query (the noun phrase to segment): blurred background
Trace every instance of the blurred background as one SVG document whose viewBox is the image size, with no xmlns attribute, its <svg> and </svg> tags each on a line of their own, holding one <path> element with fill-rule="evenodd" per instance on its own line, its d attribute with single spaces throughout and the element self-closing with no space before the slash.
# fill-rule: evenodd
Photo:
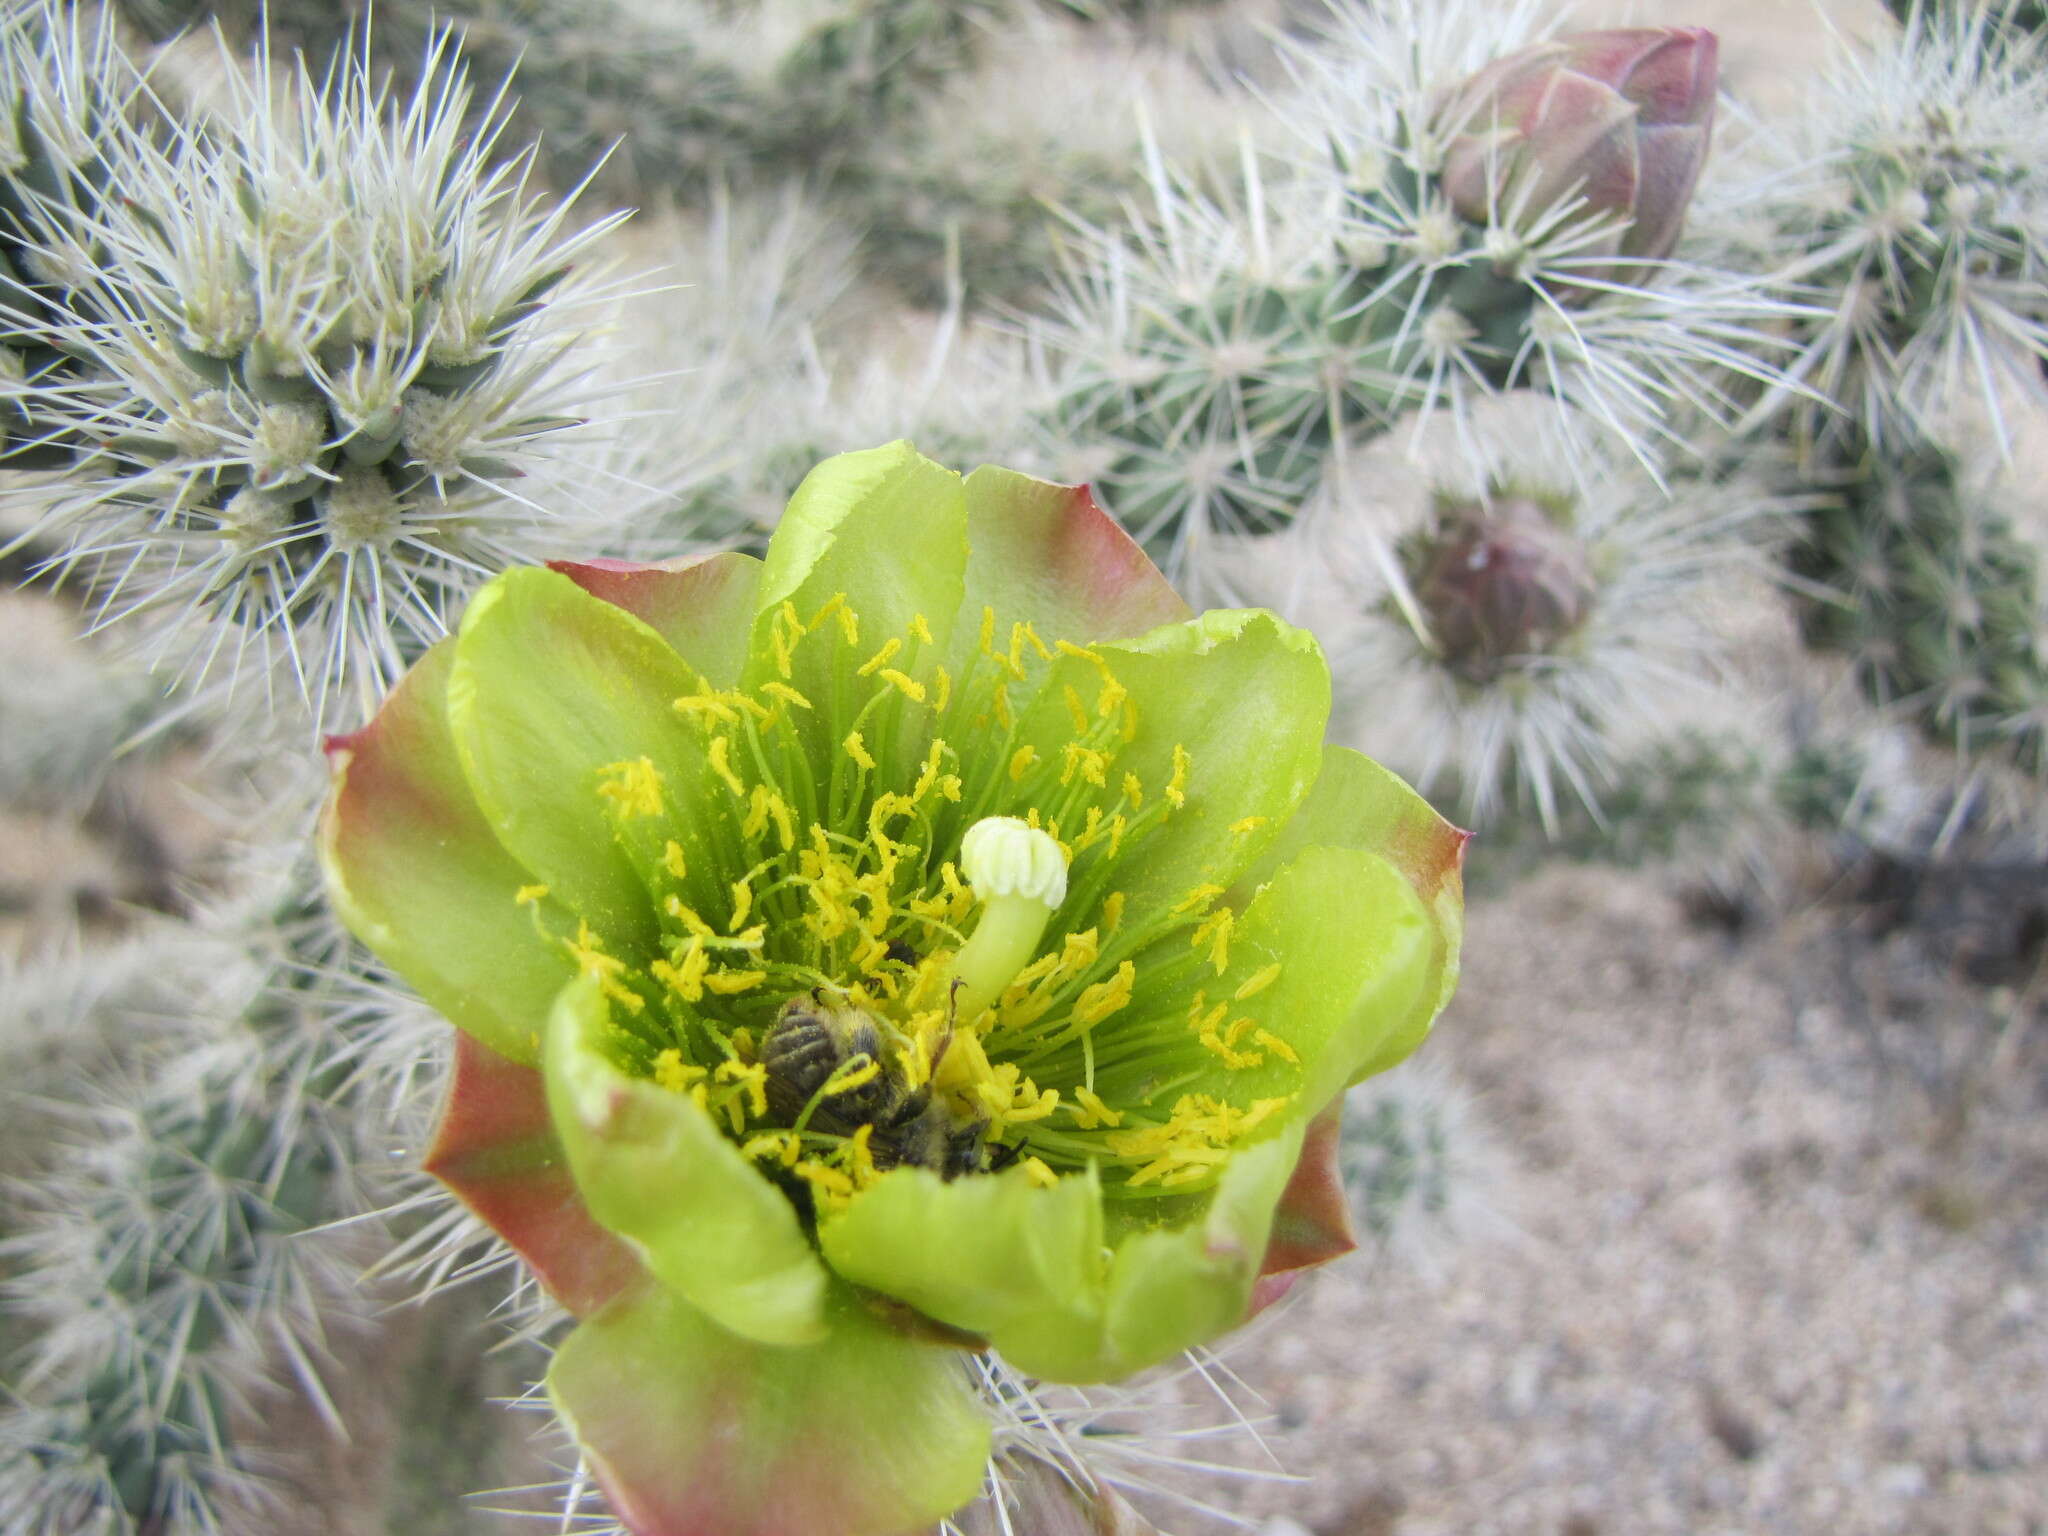
<svg viewBox="0 0 2048 1536">
<path fill-rule="evenodd" d="M 258 400 L 200 454 L 178 434 L 211 410 L 138 349 L 106 277 L 81 277 L 8 183 L 10 430 L 44 457 L 0 467 L 0 1278 L 0 1525 L 11 1531 L 482 1533 L 565 1498 L 543 1413 L 508 1409 L 539 1374 L 546 1319 L 500 1325 L 508 1277 L 405 1174 L 433 1100 L 440 1036 L 320 916 L 304 856 L 322 730 L 346 729 L 480 571 L 565 549 L 644 557 L 761 540 L 802 471 L 826 453 L 909 434 L 933 457 L 1086 479 L 1198 602 L 1270 604 L 1318 631 L 1337 670 L 1336 734 L 1385 759 L 1475 831 L 1463 988 L 1414 1062 L 1354 1091 L 1345 1134 L 1362 1245 L 1156 1397 L 1192 1415 L 1138 1503 L 1163 1531 L 1369 1536 L 2048 1532 L 2048 808 L 2041 584 L 2048 458 L 2037 360 L 2048 332 L 2048 115 L 2028 6 L 1895 16 L 1876 0 L 1587 0 L 1570 26 L 1709 27 L 1720 40 L 1713 145 L 1670 262 L 1460 206 L 1432 271 L 1479 274 L 1440 306 L 1397 255 L 1430 237 L 1415 184 L 1455 175 L 1399 132 L 1561 10 L 1452 0 L 1327 7 L 1283 0 L 703 0 L 386 0 L 371 22 L 370 60 L 409 93 L 452 22 L 483 106 L 517 64 L 497 131 L 443 144 L 485 209 L 532 208 L 502 242 L 482 212 L 454 268 L 570 282 L 488 290 L 486 346 L 428 383 L 479 410 L 439 461 L 416 414 L 377 471 L 412 533 L 377 543 L 324 503 L 319 537 L 242 491 L 165 513 L 155 476 L 182 453 L 263 492 L 290 479 L 287 415 Z M 302 49 L 314 95 L 351 7 L 272 0 L 265 76 L 255 7 L 124 0 L 110 22 L 150 79 L 147 116 L 259 115 Z M 60 76 L 127 99 L 99 33 L 46 45 L 47 11 L 10 8 L 11 178 L 90 159 L 38 104 Z M 84 262 L 115 273 L 158 237 L 118 209 L 190 191 L 198 149 L 93 177 Z M 256 153 L 217 172 L 224 201 L 267 185 Z M 368 618 L 335 569 L 390 583 Z M 193 290 L 205 274 L 159 262 L 147 280 Z M 341 374 L 312 407 L 353 421 Z"/>
</svg>

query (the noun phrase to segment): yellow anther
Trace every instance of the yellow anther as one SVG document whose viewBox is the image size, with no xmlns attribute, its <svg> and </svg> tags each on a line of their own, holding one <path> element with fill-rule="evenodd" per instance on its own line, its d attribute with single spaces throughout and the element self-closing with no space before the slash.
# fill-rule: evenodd
<svg viewBox="0 0 2048 1536">
<path fill-rule="evenodd" d="M 774 1130 L 753 1135 L 742 1146 L 743 1155 L 752 1160 L 778 1159 L 785 1167 L 794 1165 L 800 1154 L 800 1140 L 793 1132 L 786 1130 Z"/>
<path fill-rule="evenodd" d="M 601 771 L 605 776 L 598 785 L 598 795 L 613 802 L 614 811 L 622 818 L 659 816 L 663 809 L 661 776 L 650 759 L 644 756 L 636 759 L 617 762 L 605 766 Z"/>
<path fill-rule="evenodd" d="M 926 690 L 923 684 L 894 668 L 885 668 L 880 671 L 881 678 L 896 688 L 915 703 L 922 704 L 926 702 Z"/>
<path fill-rule="evenodd" d="M 1021 1163 L 1027 1180 L 1033 1187 L 1043 1189 L 1052 1189 L 1057 1187 L 1059 1181 L 1057 1176 L 1046 1163 L 1036 1156 L 1026 1156 Z"/>
<path fill-rule="evenodd" d="M 1077 1127 L 1084 1130 L 1102 1127 L 1114 1128 L 1122 1124 L 1123 1112 L 1110 1108 L 1091 1087 L 1077 1086 L 1072 1093 L 1076 1102 L 1075 1121 Z"/>
<path fill-rule="evenodd" d="M 872 772 L 877 765 L 865 748 L 861 731 L 855 730 L 848 735 L 842 745 L 849 757 L 863 770 Z"/>
<path fill-rule="evenodd" d="M 952 679 L 946 668 L 938 666 L 935 670 L 935 678 L 933 708 L 937 712 L 943 714 L 949 706 L 952 684 Z"/>
<path fill-rule="evenodd" d="M 817 609 L 805 626 L 807 631 L 815 631 L 828 619 L 836 617 L 846 606 L 846 594 L 842 591 L 834 594 Z"/>
<path fill-rule="evenodd" d="M 1250 976 L 1238 987 L 1234 995 L 1235 1000 L 1242 1001 L 1257 995 L 1270 987 L 1280 976 L 1282 968 L 1280 963 L 1276 962 L 1264 967 Z"/>
<path fill-rule="evenodd" d="M 1252 1037 L 1256 1042 L 1291 1064 L 1300 1066 L 1300 1059 L 1297 1053 L 1289 1043 L 1263 1028 L 1255 1029 Z"/>
<path fill-rule="evenodd" d="M 846 1166 L 858 1186 L 865 1187 L 873 1182 L 878 1173 L 873 1159 L 870 1142 L 874 1127 L 870 1122 L 859 1126 L 844 1148 Z"/>
<path fill-rule="evenodd" d="M 684 850 L 677 840 L 666 840 L 661 860 L 663 869 L 673 878 L 680 881 L 687 877 L 687 865 Z"/>
<path fill-rule="evenodd" d="M 746 788 L 734 771 L 730 763 L 731 743 L 728 737 L 721 735 L 713 738 L 709 747 L 707 759 L 709 767 L 726 785 L 734 796 L 744 798 L 746 794 Z"/>
<path fill-rule="evenodd" d="M 1028 744 L 1019 748 L 1011 757 L 1008 771 L 1011 782 L 1019 782 L 1039 760 L 1036 748 Z"/>
<path fill-rule="evenodd" d="M 1008 682 L 999 682 L 992 691 L 992 703 L 996 720 L 1005 732 L 1014 726 L 1014 716 L 1008 695 Z"/>
<path fill-rule="evenodd" d="M 995 658 L 993 643 L 996 622 L 996 616 L 992 607 L 984 606 L 979 632 L 978 647 L 982 654 Z"/>
<path fill-rule="evenodd" d="M 766 1068 L 758 1063 L 748 1063 L 729 1059 L 718 1066 L 715 1075 L 718 1081 L 743 1085 L 752 1113 L 757 1117 L 764 1116 L 769 1112 L 765 1090 Z"/>
<path fill-rule="evenodd" d="M 1090 720 L 1082 699 L 1079 693 L 1071 684 L 1063 685 L 1064 700 L 1074 724 L 1074 729 L 1077 736 L 1085 736 L 1090 729 Z"/>
<path fill-rule="evenodd" d="M 1199 1035 L 1214 1032 L 1220 1028 L 1229 1011 L 1227 1002 L 1208 1006 L 1206 992 L 1198 991 L 1191 1003 L 1189 1011 L 1189 1026 L 1191 1031 Z"/>
<path fill-rule="evenodd" d="M 749 883 L 743 878 L 732 883 L 731 890 L 733 910 L 728 926 L 729 931 L 738 931 L 744 923 L 752 908 L 753 894 Z"/>
<path fill-rule="evenodd" d="M 1134 811 L 1142 808 L 1144 796 L 1141 782 L 1135 774 L 1127 771 L 1122 778 L 1122 793 Z"/>
<path fill-rule="evenodd" d="M 576 938 L 565 943 L 583 975 L 595 981 L 603 995 L 637 1015 L 644 1010 L 645 1000 L 619 980 L 626 967 L 622 960 L 604 953 L 601 941 L 586 921 L 580 921 Z"/>
<path fill-rule="evenodd" d="M 1067 934 L 1058 961 L 1058 969 L 1067 976 L 1077 976 L 1092 966 L 1099 955 L 1099 943 L 1096 930 L 1092 928 Z"/>
<path fill-rule="evenodd" d="M 1106 720 L 1120 708 L 1129 698 L 1128 692 L 1121 683 L 1112 676 L 1106 675 L 1104 683 L 1098 695 L 1096 710 L 1099 717 Z"/>
<path fill-rule="evenodd" d="M 678 962 L 673 964 L 665 960 L 654 960 L 649 967 L 650 972 L 685 1002 L 695 1003 L 702 999 L 704 979 L 709 967 L 709 958 L 702 936 L 693 935 Z"/>
<path fill-rule="evenodd" d="M 661 1051 L 656 1057 L 653 1077 L 658 1086 L 673 1092 L 682 1092 L 707 1076 L 706 1068 L 684 1061 L 680 1049 L 671 1048 Z"/>
<path fill-rule="evenodd" d="M 909 633 L 921 643 L 927 645 L 935 644 L 934 639 L 925 616 L 920 612 L 913 616 L 909 626 Z"/>
<path fill-rule="evenodd" d="M 1172 915 L 1185 915 L 1204 908 L 1224 891 L 1224 887 L 1210 883 L 1205 883 L 1196 887 L 1170 910 Z"/>
<path fill-rule="evenodd" d="M 1061 785 L 1067 785 L 1078 771 L 1085 782 L 1100 787 L 1106 787 L 1108 759 L 1103 753 L 1074 742 L 1070 742 L 1063 748 L 1064 764 L 1060 780 Z"/>
<path fill-rule="evenodd" d="M 686 716 L 710 720 L 720 724 L 733 725 L 739 723 L 739 714 L 728 701 L 711 690 L 707 684 L 699 693 L 680 697 L 673 701 L 673 708 Z"/>
<path fill-rule="evenodd" d="M 1268 817 L 1255 815 L 1242 818 L 1230 824 L 1229 831 L 1234 834 L 1243 835 L 1257 830 L 1267 825 Z"/>
<path fill-rule="evenodd" d="M 1185 805 L 1185 788 L 1191 763 L 1191 759 L 1183 746 L 1177 744 L 1173 751 L 1173 767 L 1172 776 L 1164 792 L 1165 797 L 1176 809 Z"/>
<path fill-rule="evenodd" d="M 1227 967 L 1229 943 L 1234 926 L 1236 915 L 1233 909 L 1226 907 L 1210 914 L 1191 934 L 1191 947 L 1200 949 L 1206 942 L 1209 946 L 1209 957 L 1216 973 L 1220 976 Z"/>
<path fill-rule="evenodd" d="M 814 708 L 809 700 L 798 690 L 781 682 L 771 680 L 761 684 L 761 690 L 774 698 L 798 708 L 808 711 Z"/>
<path fill-rule="evenodd" d="M 854 1185 L 845 1173 L 827 1164 L 814 1159 L 804 1159 L 793 1166 L 793 1172 L 812 1186 L 815 1194 L 828 1209 L 836 1211 L 844 1207 L 854 1191 Z"/>
<path fill-rule="evenodd" d="M 519 887 L 515 895 L 515 904 L 522 906 L 531 906 L 538 902 L 549 894 L 549 887 L 544 884 L 530 884 Z"/>
<path fill-rule="evenodd" d="M 879 650 L 857 669 L 857 675 L 864 677 L 872 675 L 888 664 L 902 647 L 901 637 L 891 637 L 881 646 Z"/>
<path fill-rule="evenodd" d="M 1124 893 L 1119 891 L 1111 893 L 1104 899 L 1101 910 L 1100 927 L 1105 934 L 1114 934 L 1120 926 L 1123 916 L 1126 898 Z"/>
<path fill-rule="evenodd" d="M 1132 998 L 1136 969 L 1131 961 L 1124 960 L 1112 978 L 1084 989 L 1074 1005 L 1073 1019 L 1084 1026 L 1092 1027 L 1129 1004 Z"/>
<path fill-rule="evenodd" d="M 703 978 L 703 985 L 710 992 L 720 995 L 739 995 L 755 989 L 767 979 L 767 972 L 760 970 L 729 970 L 708 972 Z"/>
<path fill-rule="evenodd" d="M 831 1097 L 852 1091 L 874 1080 L 880 1074 L 881 1066 L 872 1057 L 860 1065 L 837 1073 L 830 1079 L 821 1091 L 823 1096 Z"/>
</svg>

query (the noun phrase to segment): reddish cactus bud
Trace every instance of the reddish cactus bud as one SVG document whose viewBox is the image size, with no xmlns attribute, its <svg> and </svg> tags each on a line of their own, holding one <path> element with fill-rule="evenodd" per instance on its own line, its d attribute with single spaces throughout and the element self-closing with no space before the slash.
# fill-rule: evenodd
<svg viewBox="0 0 2048 1536">
<path fill-rule="evenodd" d="M 1510 495 L 1488 505 L 1456 504 L 1440 508 L 1436 533 L 1419 543 L 1410 557 L 1414 590 L 1444 661 L 1464 680 L 1481 685 L 1496 680 L 1516 659 L 1543 654 L 1576 631 L 1588 616 L 1594 590 L 1586 549 L 1534 500 Z"/>
<path fill-rule="evenodd" d="M 1620 214 L 1628 221 L 1608 240 L 1577 253 L 1657 260 L 1673 250 L 1707 154 L 1716 102 L 1718 45 L 1714 33 L 1698 28 L 1667 27 L 1578 32 L 1519 51 L 1488 66 L 1449 94 L 1437 120 L 1449 137 L 1440 182 L 1452 206 L 1469 221 L 1527 227 L 1564 199 L 1583 197 L 1582 220 Z M 1597 275 L 1611 278 L 1627 269 L 1609 266 Z"/>
</svg>

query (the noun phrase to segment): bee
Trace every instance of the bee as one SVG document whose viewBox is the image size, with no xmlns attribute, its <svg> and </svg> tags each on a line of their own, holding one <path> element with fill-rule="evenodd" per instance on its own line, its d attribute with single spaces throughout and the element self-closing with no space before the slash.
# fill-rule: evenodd
<svg viewBox="0 0 2048 1536">
<path fill-rule="evenodd" d="M 990 1167 L 986 1118 L 963 1121 L 933 1095 L 928 1084 L 912 1089 L 894 1055 L 884 1044 L 881 1024 L 864 1010 L 829 998 L 821 988 L 786 1002 L 761 1042 L 757 1059 L 765 1070 L 765 1087 L 771 1113 L 784 1124 L 794 1125 L 809 1107 L 808 1127 L 830 1135 L 852 1136 L 864 1125 L 872 1126 L 867 1147 L 878 1169 L 909 1165 L 932 1168 L 946 1179 Z M 836 1074 L 856 1072 L 870 1062 L 878 1069 L 863 1082 L 820 1096 Z"/>
</svg>

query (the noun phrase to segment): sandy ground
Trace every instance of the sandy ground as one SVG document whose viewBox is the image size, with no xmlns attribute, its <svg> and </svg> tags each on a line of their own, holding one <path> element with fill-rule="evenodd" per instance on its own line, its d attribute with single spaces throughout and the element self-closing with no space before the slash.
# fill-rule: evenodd
<svg viewBox="0 0 2048 1536">
<path fill-rule="evenodd" d="M 1279 1418 L 1273 1448 L 1308 1484 L 1254 1489 L 1244 1507 L 1293 1518 L 1320 1536 L 1685 1533 L 2032 1533 L 2048 1531 L 2048 1043 L 2038 995 L 1972 991 L 1935 977 L 1910 942 L 1883 944 L 1843 931 L 1840 911 L 1815 911 L 1744 943 L 1697 924 L 1658 878 L 1562 870 L 1474 909 L 1465 985 L 1426 1051 L 1468 1081 L 1509 1171 L 1492 1192 L 1511 1235 L 1458 1250 L 1431 1271 L 1357 1261 L 1330 1271 L 1234 1361 Z"/>
</svg>

